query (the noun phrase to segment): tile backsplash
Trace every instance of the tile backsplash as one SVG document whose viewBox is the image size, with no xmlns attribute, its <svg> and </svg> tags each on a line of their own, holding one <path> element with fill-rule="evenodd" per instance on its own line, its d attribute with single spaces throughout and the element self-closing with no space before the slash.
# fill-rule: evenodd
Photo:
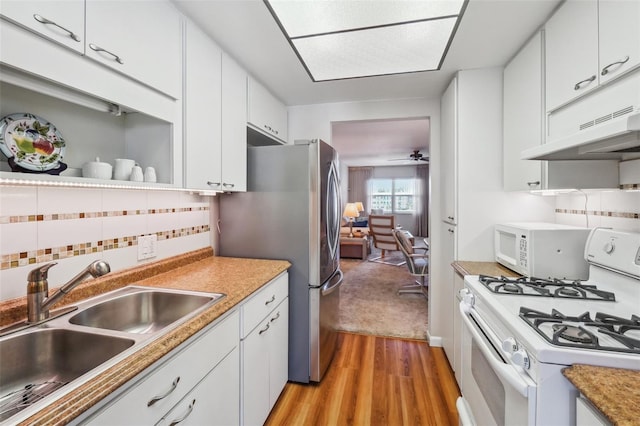
<svg viewBox="0 0 640 426">
<path fill-rule="evenodd" d="M 25 296 L 27 273 L 40 264 L 53 261 L 58 262 L 57 266 L 49 270 L 49 284 L 51 288 L 60 286 L 92 261 L 98 259 L 106 260 L 114 271 L 165 258 L 211 245 L 210 224 L 210 198 L 176 191 L 156 191 L 108 189 L 2 186 L 0 192 L 0 301 Z M 157 257 L 143 261 L 137 261 L 137 240 L 139 236 L 157 234 Z"/>
<path fill-rule="evenodd" d="M 599 227 L 609 227 L 617 229 L 640 232 L 640 191 L 579 191 L 556 196 L 556 223 L 578 226 L 585 226 L 590 228 Z"/>
</svg>

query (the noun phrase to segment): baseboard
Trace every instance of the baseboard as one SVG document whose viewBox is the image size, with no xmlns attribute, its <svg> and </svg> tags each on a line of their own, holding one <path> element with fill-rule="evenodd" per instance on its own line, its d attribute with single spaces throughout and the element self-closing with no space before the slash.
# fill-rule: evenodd
<svg viewBox="0 0 640 426">
<path fill-rule="evenodd" d="M 442 347 L 442 337 L 429 335 L 431 334 L 430 333 L 427 329 L 427 340 L 430 346 L 435 347 Z"/>
</svg>

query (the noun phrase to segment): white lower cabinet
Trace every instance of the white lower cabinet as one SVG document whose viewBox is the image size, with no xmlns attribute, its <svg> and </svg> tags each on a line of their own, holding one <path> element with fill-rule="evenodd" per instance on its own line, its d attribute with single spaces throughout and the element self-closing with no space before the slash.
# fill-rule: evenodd
<svg viewBox="0 0 640 426">
<path fill-rule="evenodd" d="M 283 275 L 261 291 L 242 307 L 243 329 L 241 344 L 241 377 L 242 381 L 241 390 L 242 399 L 241 404 L 241 422 L 245 425 L 263 425 L 288 380 L 288 280 L 287 275 Z M 274 306 L 265 316 L 264 309 L 269 306 Z M 256 321 L 256 315 L 260 315 L 260 319 Z"/>
<path fill-rule="evenodd" d="M 583 426 L 607 426 L 611 424 L 604 416 L 604 415 L 582 396 L 576 397 L 576 425 Z"/>
<path fill-rule="evenodd" d="M 159 426 L 180 424 L 185 426 L 190 425 L 196 426 L 205 425 L 234 425 L 239 424 L 239 382 L 237 377 L 239 369 L 239 349 L 236 347 L 190 392 L 167 414 L 156 424 Z"/>
<path fill-rule="evenodd" d="M 239 380 L 238 355 L 239 315 L 236 311 L 197 337 L 191 339 L 156 364 L 140 375 L 138 380 L 133 379 L 131 387 L 115 399 L 88 421 L 92 425 L 141 424 L 154 424 L 166 418 L 174 419 L 170 415 L 180 416 L 183 399 L 195 399 L 198 404 L 198 412 L 206 411 L 210 416 L 206 423 L 228 425 L 227 419 L 237 419 L 239 411 L 239 392 L 229 388 L 238 388 Z M 216 400 L 220 395 L 224 395 L 224 405 Z M 206 409 L 200 410 L 200 405 Z M 214 412 L 213 407 L 218 407 Z"/>
</svg>

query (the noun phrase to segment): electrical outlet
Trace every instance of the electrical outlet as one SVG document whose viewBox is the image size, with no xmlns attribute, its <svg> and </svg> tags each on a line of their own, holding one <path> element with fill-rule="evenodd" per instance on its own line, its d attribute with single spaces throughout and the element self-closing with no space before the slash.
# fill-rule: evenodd
<svg viewBox="0 0 640 426">
<path fill-rule="evenodd" d="M 157 240 L 157 234 L 150 234 L 152 235 L 141 236 L 137 238 L 138 244 L 138 260 L 150 259 L 157 256 L 156 250 Z"/>
</svg>

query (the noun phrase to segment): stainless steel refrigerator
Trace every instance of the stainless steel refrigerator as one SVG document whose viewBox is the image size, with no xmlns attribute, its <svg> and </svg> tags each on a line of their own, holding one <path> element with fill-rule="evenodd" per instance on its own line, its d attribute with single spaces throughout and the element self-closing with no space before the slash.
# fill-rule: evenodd
<svg viewBox="0 0 640 426">
<path fill-rule="evenodd" d="M 293 265 L 289 270 L 289 380 L 304 383 L 321 380 L 334 355 L 337 338 L 335 327 L 337 320 L 340 289 L 342 282 L 339 260 L 339 235 L 341 218 L 339 192 L 339 177 L 337 153 L 331 146 L 320 140 L 311 140 L 289 145 L 248 147 L 247 192 L 222 195 L 220 199 L 220 255 L 225 256 L 288 260 Z"/>
</svg>

